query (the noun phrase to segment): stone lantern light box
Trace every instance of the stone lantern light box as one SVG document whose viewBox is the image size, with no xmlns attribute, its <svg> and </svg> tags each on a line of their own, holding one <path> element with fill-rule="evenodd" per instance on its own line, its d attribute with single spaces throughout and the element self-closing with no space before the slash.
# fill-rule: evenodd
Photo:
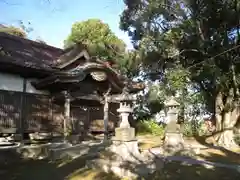
<svg viewBox="0 0 240 180">
<path fill-rule="evenodd" d="M 169 100 L 165 101 L 165 103 L 164 104 L 167 109 L 177 109 L 180 105 L 172 96 Z"/>
<path fill-rule="evenodd" d="M 165 107 L 165 109 L 167 113 L 168 122 L 173 121 L 177 122 L 178 115 L 179 109 L 180 104 L 179 104 L 172 96 L 169 100 L 164 103 Z"/>
</svg>

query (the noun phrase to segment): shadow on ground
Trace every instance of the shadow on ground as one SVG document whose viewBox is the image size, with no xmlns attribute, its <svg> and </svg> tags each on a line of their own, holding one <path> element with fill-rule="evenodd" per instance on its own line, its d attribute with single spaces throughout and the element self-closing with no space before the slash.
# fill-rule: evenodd
<svg viewBox="0 0 240 180">
<path fill-rule="evenodd" d="M 1 179 L 8 180 L 82 180 L 122 180 L 110 172 L 106 173 L 98 169 L 90 169 L 86 167 L 86 161 L 91 160 L 98 159 L 103 152 L 95 153 L 96 149 L 98 145 L 93 145 L 89 150 L 88 154 L 92 154 L 92 152 L 95 152 L 94 156 L 85 155 L 74 159 L 67 158 L 58 161 L 52 162 L 48 160 L 43 160 L 23 159 L 10 152 L 7 153 L 11 160 L 7 161 L 3 164 L 0 165 L 0 173 Z M 151 174 L 150 174 L 143 178 L 143 177 L 139 171 L 137 166 L 142 166 L 141 168 L 147 169 L 149 166 L 140 160 L 139 159 L 138 164 L 128 162 L 124 163 L 123 168 L 127 169 L 133 173 L 139 175 L 142 179 L 163 180 L 193 180 L 191 179 L 200 180 L 209 179 L 230 180 L 234 180 L 239 178 L 240 174 L 236 169 L 209 166 L 197 164 L 188 163 L 197 159 L 188 157 L 189 161 L 179 161 L 159 159 L 156 155 L 154 162 L 162 161 L 162 168 Z M 208 157 L 203 157 L 210 161 L 213 159 L 218 160 L 218 155 L 211 153 L 209 153 Z M 106 149 L 102 151 L 106 152 Z M 230 154 L 226 154 L 226 157 Z"/>
<path fill-rule="evenodd" d="M 84 155 L 80 157 L 74 159 L 67 157 L 61 160 L 56 161 L 44 160 L 28 159 L 24 159 L 14 152 L 8 151 L 0 152 L 1 156 L 4 156 L 5 162 L 0 164 L 0 173 L 1 179 L 8 180 L 55 180 L 76 179 L 85 179 L 87 180 L 88 176 L 92 179 L 100 177 L 104 177 L 103 180 L 114 179 L 114 174 L 107 174 L 103 172 L 99 171 L 92 171 L 86 168 L 86 161 L 89 160 L 94 159 L 98 157 L 98 153 L 96 153 L 96 149 L 98 149 L 100 145 L 94 145 L 89 149 L 88 154 L 92 155 Z"/>
<path fill-rule="evenodd" d="M 237 152 L 236 152 L 232 150 L 227 149 L 223 147 L 218 146 L 214 146 L 213 143 L 212 143 L 207 142 L 207 138 L 212 137 L 212 134 L 211 136 L 203 137 L 195 136 L 194 139 L 198 143 L 207 147 L 206 149 L 201 151 L 201 155 L 204 159 L 215 162 L 216 161 L 225 163 L 229 163 L 230 162 L 240 164 L 240 153 L 239 148 Z"/>
</svg>

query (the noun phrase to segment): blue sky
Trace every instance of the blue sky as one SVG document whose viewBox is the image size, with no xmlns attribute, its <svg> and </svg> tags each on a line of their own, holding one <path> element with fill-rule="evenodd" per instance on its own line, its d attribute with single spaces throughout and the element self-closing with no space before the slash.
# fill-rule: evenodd
<svg viewBox="0 0 240 180">
<path fill-rule="evenodd" d="M 123 0 L 0 0 L 0 10 L 1 14 L 0 19 L 0 23 L 4 24 L 17 25 L 19 24 L 19 20 L 22 20 L 26 26 L 30 21 L 30 25 L 34 30 L 29 35 L 31 39 L 35 39 L 39 37 L 50 45 L 62 48 L 63 44 L 63 40 L 70 34 L 71 27 L 74 22 L 86 20 L 90 18 L 98 18 L 109 25 L 112 30 L 117 36 L 125 41 L 128 47 L 131 47 L 131 43 L 127 34 L 119 30 L 119 16 L 124 8 Z"/>
</svg>

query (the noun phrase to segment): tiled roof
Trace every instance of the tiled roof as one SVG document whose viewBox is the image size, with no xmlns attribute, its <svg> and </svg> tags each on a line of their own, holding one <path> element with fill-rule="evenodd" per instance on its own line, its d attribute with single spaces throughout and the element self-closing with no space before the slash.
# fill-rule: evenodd
<svg viewBox="0 0 240 180">
<path fill-rule="evenodd" d="M 53 71 L 55 62 L 64 52 L 63 50 L 58 48 L 54 47 L 27 39 L 22 38 L 12 35 L 6 33 L 0 32 L 0 63 L 5 63 L 17 65 L 21 67 L 28 67 L 41 70 L 41 69 Z"/>
<path fill-rule="evenodd" d="M 64 77 L 68 77 L 67 72 L 61 68 L 77 61 L 82 51 L 86 61 L 80 62 L 85 73 L 89 73 L 94 70 L 100 69 L 106 72 L 113 83 L 121 88 L 124 86 L 124 82 L 129 80 L 125 77 L 118 71 L 100 60 L 96 59 L 90 58 L 86 51 L 85 53 L 83 45 L 76 45 L 66 50 L 65 50 L 34 41 L 0 32 L 0 69 L 2 69 L 6 66 L 13 65 L 20 69 L 23 68 L 28 68 L 34 71 L 36 70 L 40 70 L 40 72 L 46 71 L 51 73 L 52 75 L 40 81 L 47 80 L 55 75 L 63 74 Z M 140 89 L 144 88 L 137 84 L 132 82 L 131 85 L 133 89 Z"/>
</svg>

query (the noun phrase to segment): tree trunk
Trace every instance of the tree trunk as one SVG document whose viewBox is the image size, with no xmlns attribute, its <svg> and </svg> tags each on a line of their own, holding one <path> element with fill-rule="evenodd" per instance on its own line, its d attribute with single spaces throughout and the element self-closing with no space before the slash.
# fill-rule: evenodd
<svg viewBox="0 0 240 180">
<path fill-rule="evenodd" d="M 220 93 L 218 93 L 215 100 L 215 119 L 216 123 L 215 121 L 216 126 L 215 131 L 216 135 L 215 133 L 214 138 L 217 142 L 220 136 L 220 133 L 222 129 L 222 125 L 223 115 L 222 113 L 223 109 L 222 94 Z"/>
<path fill-rule="evenodd" d="M 231 104 L 235 108 L 231 111 L 226 109 L 226 106 L 230 104 L 228 103 L 235 103 L 228 96 L 226 101 L 223 101 L 223 97 L 220 93 L 216 99 L 216 133 L 215 137 L 214 137 L 218 145 L 228 148 L 232 148 L 237 147 L 237 145 L 234 140 L 234 125 L 236 124 L 239 113 L 238 108 L 238 106 Z"/>
<path fill-rule="evenodd" d="M 234 120 L 231 112 L 226 112 L 222 119 L 222 127 L 219 134 L 218 139 L 217 138 L 218 145 L 228 148 L 233 148 L 237 147 L 237 145 L 234 140 L 234 124 L 236 117 Z"/>
<path fill-rule="evenodd" d="M 185 87 L 181 89 L 181 94 L 180 107 L 178 119 L 178 122 L 180 125 L 184 123 L 185 117 L 184 118 L 185 114 L 185 105 L 186 107 L 185 102 L 187 94 L 187 90 L 186 87 Z"/>
</svg>

